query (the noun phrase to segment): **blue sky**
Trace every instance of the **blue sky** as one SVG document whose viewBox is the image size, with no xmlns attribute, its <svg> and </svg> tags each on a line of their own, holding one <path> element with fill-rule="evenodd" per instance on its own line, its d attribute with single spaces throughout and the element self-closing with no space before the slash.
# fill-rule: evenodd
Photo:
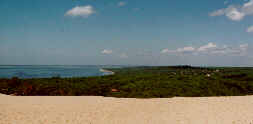
<svg viewBox="0 0 253 124">
<path fill-rule="evenodd" d="M 0 0 L 0 64 L 16 64 L 21 65 L 28 64 L 53 65 L 58 64 L 79 65 L 110 64 L 153 65 L 174 65 L 185 64 L 205 66 L 253 66 L 253 52 L 252 48 L 253 30 L 253 0 L 179 0 L 161 0 L 157 1 L 153 0 L 27 0 L 23 1 L 19 0 Z"/>
</svg>

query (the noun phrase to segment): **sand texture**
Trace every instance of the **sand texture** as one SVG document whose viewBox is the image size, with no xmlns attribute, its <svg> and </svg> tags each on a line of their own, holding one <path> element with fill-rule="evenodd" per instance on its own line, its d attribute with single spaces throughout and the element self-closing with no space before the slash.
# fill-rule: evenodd
<svg viewBox="0 0 253 124">
<path fill-rule="evenodd" d="M 155 99 L 126 99 L 82 96 L 80 97 L 69 97 L 65 96 L 61 97 L 24 97 L 0 95 L 0 124 L 253 124 L 253 96 L 231 97 L 214 97 L 192 98 L 177 98 Z"/>
</svg>

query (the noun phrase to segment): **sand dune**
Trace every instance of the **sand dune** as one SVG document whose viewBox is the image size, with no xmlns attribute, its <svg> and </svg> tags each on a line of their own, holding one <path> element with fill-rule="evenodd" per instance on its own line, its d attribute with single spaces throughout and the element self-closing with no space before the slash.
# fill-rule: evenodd
<svg viewBox="0 0 253 124">
<path fill-rule="evenodd" d="M 0 124 L 253 124 L 253 96 L 233 97 L 221 97 L 185 98 L 151 99 L 121 99 L 115 98 L 93 97 L 64 97 L 24 97 L 0 95 Z"/>
</svg>

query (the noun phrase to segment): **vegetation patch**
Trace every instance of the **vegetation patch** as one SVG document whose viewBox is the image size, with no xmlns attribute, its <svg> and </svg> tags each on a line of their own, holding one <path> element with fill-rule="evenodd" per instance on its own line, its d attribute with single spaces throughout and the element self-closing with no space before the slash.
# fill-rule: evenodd
<svg viewBox="0 0 253 124">
<path fill-rule="evenodd" d="M 107 69 L 116 73 L 113 75 L 94 77 L 72 78 L 64 78 L 56 77 L 50 78 L 20 79 L 15 77 L 11 79 L 0 79 L 0 93 L 24 96 L 98 96 L 113 97 L 136 98 L 165 98 L 178 96 L 183 97 L 193 97 L 216 96 L 230 96 L 253 95 L 253 68 L 209 68 L 185 66 L 165 66 L 155 67 L 144 66 L 140 67 L 119 68 Z"/>
</svg>

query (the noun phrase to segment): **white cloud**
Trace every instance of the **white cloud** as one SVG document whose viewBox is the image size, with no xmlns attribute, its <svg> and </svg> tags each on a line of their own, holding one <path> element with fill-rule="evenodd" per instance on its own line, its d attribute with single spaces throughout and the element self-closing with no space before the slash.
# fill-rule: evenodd
<svg viewBox="0 0 253 124">
<path fill-rule="evenodd" d="M 253 0 L 249 1 L 242 6 L 244 7 L 248 7 L 253 5 L 253 1 L 251 1 Z"/>
<path fill-rule="evenodd" d="M 241 44 L 239 47 L 241 51 L 246 51 L 248 48 L 248 44 Z"/>
<path fill-rule="evenodd" d="M 198 49 L 198 51 L 205 51 L 216 48 L 217 46 L 217 45 L 211 42 L 206 45 L 202 46 L 201 45 Z"/>
<path fill-rule="evenodd" d="M 66 16 L 74 16 L 72 17 L 78 16 L 87 18 L 89 16 L 95 13 L 95 12 L 94 8 L 90 5 L 86 5 L 88 6 L 77 6 L 73 8 L 65 13 Z"/>
<path fill-rule="evenodd" d="M 227 45 L 221 46 L 223 47 L 218 46 L 214 43 L 211 42 L 207 44 L 199 47 L 197 48 L 191 47 L 187 47 L 179 48 L 175 50 L 163 49 L 161 52 L 161 54 L 179 54 L 184 54 L 201 55 L 201 54 L 208 55 L 231 55 L 235 56 L 235 55 L 239 56 L 246 55 L 247 53 L 248 48 L 248 44 L 242 44 L 237 47 L 228 47 Z"/>
<path fill-rule="evenodd" d="M 104 50 L 100 52 L 103 54 L 112 54 L 113 52 L 113 51 L 108 49 L 104 49 Z"/>
<path fill-rule="evenodd" d="M 128 59 L 128 55 L 126 53 L 122 53 L 121 55 L 120 53 L 120 58 L 126 59 L 127 57 Z"/>
<path fill-rule="evenodd" d="M 162 52 L 159 53 L 165 54 L 166 53 L 170 53 L 171 51 L 167 48 L 160 51 Z"/>
<path fill-rule="evenodd" d="M 161 53 L 190 53 L 195 51 L 195 48 L 190 46 L 186 46 L 188 47 L 179 48 L 175 50 L 171 50 L 167 49 L 167 48 L 162 50 Z"/>
<path fill-rule="evenodd" d="M 244 13 L 248 15 L 253 14 L 253 0 L 252 0 L 248 2 L 243 5 L 242 10 Z"/>
<path fill-rule="evenodd" d="M 239 21 L 243 19 L 245 15 L 245 13 L 239 11 L 237 8 L 231 7 L 232 8 L 228 8 L 227 12 L 225 14 L 228 18 L 234 21 Z"/>
<path fill-rule="evenodd" d="M 118 6 L 121 7 L 126 5 L 127 3 L 122 1 L 118 3 Z"/>
<path fill-rule="evenodd" d="M 238 21 L 242 20 L 245 16 L 248 16 L 253 15 L 253 0 L 251 0 L 247 2 L 240 6 L 237 6 L 231 5 L 226 8 L 220 9 L 210 13 L 209 16 L 223 16 L 223 15 L 234 21 Z"/>
<path fill-rule="evenodd" d="M 195 48 L 194 48 L 190 46 L 187 47 L 179 48 L 178 47 L 177 52 L 183 52 L 181 53 L 187 52 L 191 52 L 195 51 Z"/>
<path fill-rule="evenodd" d="M 217 10 L 213 12 L 210 13 L 209 16 L 221 16 L 225 14 L 225 13 L 224 9 L 220 9 L 218 10 Z"/>
<path fill-rule="evenodd" d="M 246 32 L 251 33 L 253 33 L 253 26 L 252 26 L 248 27 L 248 29 L 246 31 Z"/>
</svg>

